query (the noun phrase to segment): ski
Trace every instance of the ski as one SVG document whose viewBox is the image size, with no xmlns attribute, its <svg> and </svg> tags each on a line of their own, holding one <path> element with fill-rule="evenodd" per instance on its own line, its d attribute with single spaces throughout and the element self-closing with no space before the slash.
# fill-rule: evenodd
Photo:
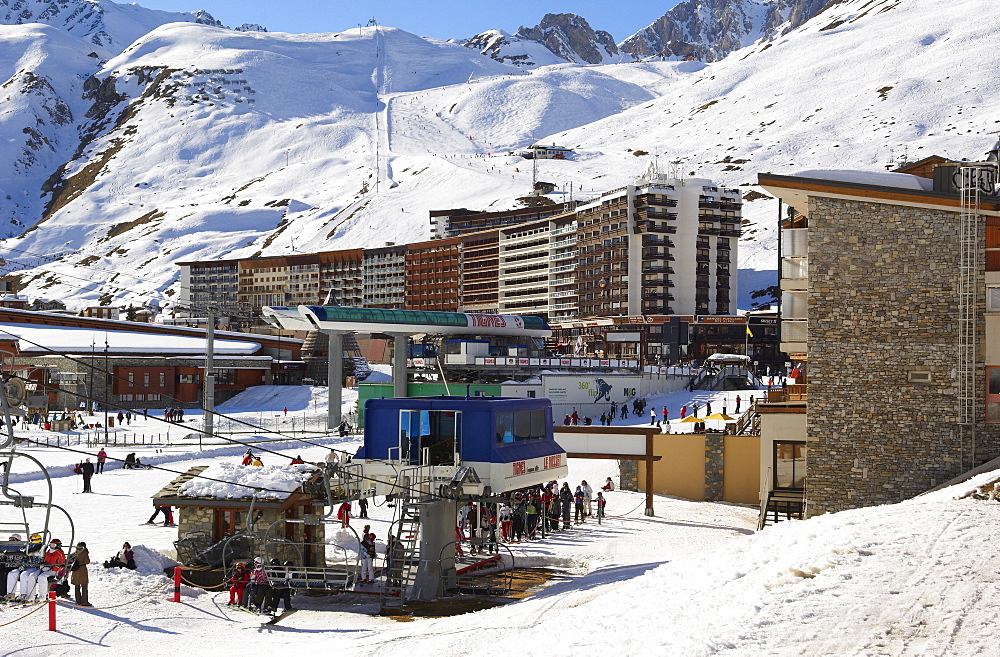
<svg viewBox="0 0 1000 657">
<path fill-rule="evenodd" d="M 269 620 L 262 623 L 262 626 L 274 625 L 285 618 L 294 613 L 298 609 L 284 610 L 280 615 L 275 615 Z"/>
</svg>

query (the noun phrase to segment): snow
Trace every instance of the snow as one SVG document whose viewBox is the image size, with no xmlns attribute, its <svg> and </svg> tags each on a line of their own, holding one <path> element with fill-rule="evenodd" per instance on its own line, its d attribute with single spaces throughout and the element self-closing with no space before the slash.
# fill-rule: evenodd
<svg viewBox="0 0 1000 657">
<path fill-rule="evenodd" d="M 248 499 L 252 497 L 263 500 L 285 500 L 306 481 L 316 474 L 317 467 L 306 464 L 291 465 L 282 463 L 256 466 L 227 462 L 213 463 L 196 478 L 191 479 L 181 484 L 177 490 L 179 497 L 190 497 L 224 499 Z"/>
<path fill-rule="evenodd" d="M 207 346 L 204 337 L 144 333 L 133 331 L 121 331 L 27 324 L 4 324 L 0 333 L 18 338 L 18 347 L 21 352 L 83 353 L 95 349 L 99 352 L 103 352 L 106 342 L 109 353 L 148 353 L 152 350 L 166 354 L 202 354 Z M 230 356 L 253 354 L 260 349 L 260 343 L 238 340 L 216 339 L 214 343 L 214 351 L 217 355 Z"/>
<path fill-rule="evenodd" d="M 643 516 L 643 494 L 617 490 L 607 494 L 609 516 L 600 527 L 593 522 L 540 541 L 510 545 L 519 565 L 553 568 L 562 574 L 543 589 L 518 602 L 461 616 L 400 621 L 376 616 L 377 601 L 365 596 L 323 597 L 295 596 L 298 612 L 265 629 L 252 615 L 225 608 L 226 594 L 182 586 L 182 604 L 169 603 L 170 584 L 160 569 L 170 565 L 176 530 L 142 524 L 152 511 L 150 497 L 179 472 L 208 463 L 212 472 L 295 470 L 280 464 L 281 455 L 264 453 L 265 469 L 237 466 L 245 446 L 239 444 L 199 453 L 196 447 L 133 448 L 143 460 L 160 458 L 169 471 L 109 471 L 94 478 L 94 495 L 76 495 L 80 479 L 65 473 L 53 480 L 55 501 L 73 513 L 77 540 L 87 541 L 92 556 L 90 597 L 97 610 L 59 607 L 56 633 L 47 633 L 44 612 L 18 620 L 29 608 L 0 609 L 5 647 L 19 655 L 223 655 L 231 654 L 235 644 L 249 638 L 255 651 L 330 651 L 342 655 L 494 655 L 498 645 L 528 645 L 527 654 L 564 655 L 625 653 L 638 655 L 721 656 L 826 654 L 845 655 L 991 654 L 997 613 L 988 602 L 997 594 L 996 571 L 989 548 L 1000 513 L 1000 503 L 988 495 L 979 500 L 966 494 L 1000 480 L 1000 472 L 985 473 L 965 483 L 904 502 L 781 523 L 755 533 L 756 507 L 654 496 L 655 517 Z M 610 475 L 617 482 L 616 462 L 574 459 L 569 462 L 571 483 L 585 479 L 597 487 Z M 354 449 L 357 437 L 315 445 L 270 443 L 279 453 L 320 462 L 331 446 Z M 104 570 L 99 563 L 114 554 L 126 539 L 135 548 L 138 571 Z M 368 521 L 382 545 L 391 521 L 391 508 L 373 503 Z M 654 403 L 723 402 L 724 393 L 697 392 L 666 395 Z M 58 469 L 80 455 L 51 448 L 35 448 L 29 453 Z M 303 398 L 281 386 L 270 407 L 303 407 Z M 330 540 L 353 550 L 353 532 L 330 531 Z M 22 492 L 40 494 L 42 488 L 36 474 L 17 486 Z M 133 430 L 149 430 L 155 419 L 132 425 Z M 121 458 L 124 448 L 110 448 L 111 456 Z M 323 388 L 305 398 L 324 399 Z M 58 537 L 69 540 L 64 521 Z M 244 401 L 264 394 L 255 388 Z"/>
<path fill-rule="evenodd" d="M 933 190 L 933 180 L 913 175 L 897 173 L 872 171 L 840 170 L 815 169 L 796 172 L 792 175 L 804 178 L 811 178 L 888 187 L 929 191 Z"/>
<path fill-rule="evenodd" d="M 997 32 L 998 13 L 982 12 L 981 0 L 959 0 L 945 10 L 936 0 L 915 0 L 868 9 L 861 0 L 848 0 L 768 44 L 759 43 L 717 62 L 654 62 L 592 66 L 558 63 L 524 71 L 457 44 L 425 39 L 392 28 L 368 27 L 330 34 L 241 33 L 193 23 L 165 24 L 142 37 L 117 57 L 89 57 L 93 45 L 46 26 L 0 26 L 0 69 L 15 74 L 22 57 L 53 82 L 54 91 L 38 97 L 14 85 L 4 92 L 14 112 L 0 116 L 0 139 L 15 145 L 0 152 L 0 170 L 13 172 L 0 208 L 15 221 L 8 234 L 17 234 L 40 219 L 46 199 L 39 191 L 56 167 L 66 161 L 68 173 L 84 175 L 80 192 L 52 211 L 38 228 L 6 244 L 2 255 L 14 268 L 24 268 L 22 293 L 89 305 L 110 294 L 116 303 L 175 303 L 180 282 L 176 262 L 297 253 L 428 240 L 427 211 L 452 207 L 510 210 L 531 186 L 531 167 L 508 152 L 538 141 L 574 148 L 572 160 L 538 162 L 540 178 L 573 187 L 576 200 L 629 184 L 654 161 L 663 171 L 711 178 L 727 186 L 756 191 L 756 174 L 822 169 L 883 171 L 888 161 L 932 155 L 977 160 L 993 140 L 987 135 L 999 109 L 993 49 L 974 59 L 966 56 Z M 749 291 L 775 283 L 777 201 L 769 197 L 744 203 L 744 236 L 740 243 L 738 308 L 750 307 Z M 93 74 L 99 82 L 114 78 L 116 92 L 126 98 L 101 119 L 89 119 L 80 85 Z M 42 124 L 52 148 L 29 149 L 32 158 L 21 158 L 27 128 Z M 55 127 L 42 104 L 60 100 L 71 108 L 74 121 Z M 74 156 L 82 131 L 98 135 Z M 165 68 L 172 72 L 154 89 L 150 80 Z"/>
</svg>

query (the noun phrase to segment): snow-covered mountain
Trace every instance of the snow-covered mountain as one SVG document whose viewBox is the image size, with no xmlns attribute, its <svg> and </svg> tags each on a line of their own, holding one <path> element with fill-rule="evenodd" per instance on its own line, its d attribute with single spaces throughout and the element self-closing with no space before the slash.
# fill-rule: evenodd
<svg viewBox="0 0 1000 657">
<path fill-rule="evenodd" d="M 585 19 L 575 14 L 546 14 L 538 25 L 530 28 L 520 27 L 515 36 L 540 43 L 563 60 L 581 64 L 600 64 L 618 62 L 622 58 L 611 34 L 605 31 L 594 31 Z"/>
<path fill-rule="evenodd" d="M 842 0 L 726 0 L 687 0 L 678 4 L 646 28 L 627 38 L 619 45 L 619 49 L 637 59 L 654 57 L 666 59 L 689 58 L 709 62 L 716 61 L 761 39 L 770 41 L 798 27 L 829 4 L 836 5 Z"/>
<path fill-rule="evenodd" d="M 223 25 L 206 11 L 184 12 L 169 12 L 144 8 L 135 3 L 121 4 L 106 0 L 0 0 L 0 23 L 11 25 L 42 23 L 58 28 L 113 53 L 119 52 L 136 40 L 158 26 L 173 22 L 189 22 L 217 26 Z"/>
<path fill-rule="evenodd" d="M 533 68 L 538 66 L 562 63 L 567 60 L 555 54 L 545 45 L 534 40 L 513 36 L 501 30 L 494 29 L 483 32 L 459 43 L 499 62 L 516 66 L 522 68 Z"/>
<path fill-rule="evenodd" d="M 41 26 L 0 26 L 0 66 L 6 77 L 21 80 L 29 73 L 50 78 L 53 91 L 38 96 L 30 85 L 7 83 L 2 90 L 18 103 L 14 112 L 0 116 L 0 143 L 18 143 L 18 149 L 0 149 L 0 169 L 8 172 L 0 212 L 35 227 L 0 248 L 9 270 L 18 268 L 27 295 L 64 298 L 68 303 L 168 301 L 177 294 L 178 261 L 315 251 L 428 239 L 428 210 L 455 207 L 508 210 L 531 188 L 531 172 L 512 151 L 540 139 L 576 149 L 574 159 L 539 162 L 539 176 L 584 197 L 624 185 L 656 162 L 661 170 L 709 177 L 752 191 L 757 171 L 789 172 L 807 168 L 880 168 L 905 146 L 912 160 L 934 153 L 952 157 L 979 157 L 988 146 L 998 109 L 996 70 L 1000 55 L 980 46 L 994 38 L 1000 17 L 980 11 L 982 0 L 956 0 L 944 10 L 936 0 L 844 0 L 784 36 L 713 63 L 673 61 L 580 66 L 567 62 L 522 70 L 461 46 L 382 27 L 319 35 L 243 33 L 192 23 L 162 25 L 104 64 L 89 43 Z M 776 202 L 749 194 L 740 257 L 741 307 L 748 307 L 746 292 L 774 281 Z M 16 163 L 30 128 L 39 132 L 30 168 Z M 71 109 L 72 121 L 59 124 L 45 108 L 58 98 Z"/>
</svg>

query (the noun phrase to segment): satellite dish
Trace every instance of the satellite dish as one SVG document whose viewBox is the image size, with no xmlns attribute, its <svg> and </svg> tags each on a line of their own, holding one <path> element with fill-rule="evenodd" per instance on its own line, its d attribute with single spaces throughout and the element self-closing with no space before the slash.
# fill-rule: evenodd
<svg viewBox="0 0 1000 657">
<path fill-rule="evenodd" d="M 3 393 L 7 399 L 7 402 L 10 407 L 17 407 L 25 403 L 26 399 L 26 388 L 23 380 L 16 378 L 11 378 L 4 381 L 3 388 Z"/>
</svg>

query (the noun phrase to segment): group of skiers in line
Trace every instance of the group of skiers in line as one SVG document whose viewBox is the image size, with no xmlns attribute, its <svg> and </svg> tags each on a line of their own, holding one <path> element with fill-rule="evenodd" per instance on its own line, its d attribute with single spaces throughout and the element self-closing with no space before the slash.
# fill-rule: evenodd
<svg viewBox="0 0 1000 657">
<path fill-rule="evenodd" d="M 563 482 L 560 487 L 555 480 L 546 485 L 525 491 L 513 492 L 503 503 L 488 503 L 477 506 L 475 502 L 468 502 L 460 509 L 456 531 L 456 551 L 459 556 L 464 556 L 462 542 L 469 541 L 471 554 L 486 552 L 497 552 L 497 542 L 517 542 L 539 539 L 539 530 L 560 531 L 560 520 L 564 531 L 583 523 L 596 512 L 598 519 L 605 516 L 606 501 L 602 491 L 614 490 L 614 485 L 610 477 L 595 498 L 593 489 L 585 480 L 572 491 L 568 482 Z"/>
<path fill-rule="evenodd" d="M 291 571 L 279 569 L 295 567 L 293 561 L 286 561 L 282 564 L 278 559 L 272 558 L 269 563 L 272 569 L 283 582 L 282 584 L 272 584 L 265 569 L 263 559 L 257 556 L 253 561 L 252 569 L 248 570 L 245 562 L 237 562 L 228 579 L 230 599 L 229 606 L 236 606 L 265 614 L 275 614 L 279 603 L 281 603 L 285 612 L 294 610 L 291 603 L 292 587 L 286 582 L 291 576 Z"/>
</svg>

